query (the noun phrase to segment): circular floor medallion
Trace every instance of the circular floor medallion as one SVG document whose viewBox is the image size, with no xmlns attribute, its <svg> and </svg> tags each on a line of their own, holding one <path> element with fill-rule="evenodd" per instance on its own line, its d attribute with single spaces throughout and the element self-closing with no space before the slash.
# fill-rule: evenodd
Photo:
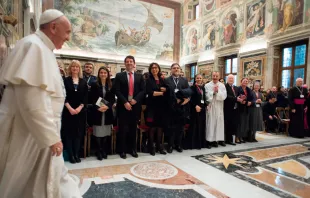
<svg viewBox="0 0 310 198">
<path fill-rule="evenodd" d="M 174 167 L 168 164 L 155 162 L 148 162 L 146 163 L 141 163 L 136 165 L 131 168 L 131 172 L 134 176 L 145 179 L 152 180 L 159 180 L 172 178 L 178 174 L 178 170 Z"/>
</svg>

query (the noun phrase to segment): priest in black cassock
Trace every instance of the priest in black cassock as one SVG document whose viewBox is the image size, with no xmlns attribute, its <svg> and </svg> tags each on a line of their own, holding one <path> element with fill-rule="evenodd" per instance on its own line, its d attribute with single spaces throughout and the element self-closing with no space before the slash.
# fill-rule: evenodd
<svg viewBox="0 0 310 198">
<path fill-rule="evenodd" d="M 298 138 L 304 138 L 305 134 L 304 129 L 304 111 L 306 98 L 308 95 L 308 90 L 302 87 L 303 82 L 303 78 L 297 78 L 296 81 L 296 86 L 290 89 L 288 99 L 289 99 L 290 115 L 290 119 L 289 132 L 290 136 Z"/>
</svg>

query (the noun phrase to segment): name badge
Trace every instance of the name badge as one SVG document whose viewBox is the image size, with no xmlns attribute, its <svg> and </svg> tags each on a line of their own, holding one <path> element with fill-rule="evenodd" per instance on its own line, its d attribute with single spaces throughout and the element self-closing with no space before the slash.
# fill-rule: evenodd
<svg viewBox="0 0 310 198">
<path fill-rule="evenodd" d="M 174 91 L 176 94 L 179 90 L 180 89 L 175 89 Z"/>
<path fill-rule="evenodd" d="M 256 104 L 256 107 L 260 107 L 260 104 Z"/>
<path fill-rule="evenodd" d="M 300 95 L 300 98 L 304 98 L 304 95 Z"/>
<path fill-rule="evenodd" d="M 204 100 L 201 100 L 201 104 L 204 104 Z"/>
<path fill-rule="evenodd" d="M 128 96 L 128 101 L 131 101 L 133 98 L 133 96 Z"/>
</svg>

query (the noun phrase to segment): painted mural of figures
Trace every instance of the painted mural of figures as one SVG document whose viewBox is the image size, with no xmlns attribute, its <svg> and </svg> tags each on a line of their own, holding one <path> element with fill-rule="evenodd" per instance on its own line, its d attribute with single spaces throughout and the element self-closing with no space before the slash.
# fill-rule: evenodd
<svg viewBox="0 0 310 198">
<path fill-rule="evenodd" d="M 237 15 L 235 13 L 231 13 L 226 16 L 223 22 L 223 29 L 224 29 L 223 33 L 224 41 L 225 45 L 232 44 L 230 43 L 235 43 L 237 39 L 236 40 L 237 35 L 236 37 L 237 31 L 236 33 L 237 27 L 237 20 L 236 22 Z"/>
<path fill-rule="evenodd" d="M 203 0 L 205 6 L 205 10 L 208 11 L 212 10 L 213 6 L 214 8 L 215 0 Z"/>
<path fill-rule="evenodd" d="M 216 23 L 214 22 L 207 24 L 204 26 L 204 36 L 202 40 L 203 47 L 204 46 L 205 46 L 205 50 L 209 50 L 213 48 L 214 48 L 215 44 L 215 29 Z"/>
<path fill-rule="evenodd" d="M 191 54 L 197 51 L 197 43 L 198 39 L 197 34 L 197 29 L 192 29 L 190 33 L 189 41 L 188 45 L 190 49 L 190 54 Z"/>
<path fill-rule="evenodd" d="M 284 32 L 288 27 L 300 24 L 303 22 L 303 15 L 304 1 L 302 0 L 279 0 L 279 11 L 278 16 L 279 30 L 282 32 Z"/>
<path fill-rule="evenodd" d="M 266 5 L 265 0 L 261 0 L 260 2 L 253 4 L 249 6 L 248 7 L 247 15 L 248 17 L 246 31 L 248 39 L 249 38 L 253 37 L 262 33 L 265 27 L 265 7 Z"/>
</svg>

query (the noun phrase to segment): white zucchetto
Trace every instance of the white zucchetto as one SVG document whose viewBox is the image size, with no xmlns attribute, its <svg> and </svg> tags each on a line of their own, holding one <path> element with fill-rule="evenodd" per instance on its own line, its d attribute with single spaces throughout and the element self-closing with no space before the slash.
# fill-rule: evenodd
<svg viewBox="0 0 310 198">
<path fill-rule="evenodd" d="M 55 20 L 60 17 L 64 15 L 61 11 L 54 9 L 49 9 L 45 11 L 44 11 L 41 16 L 39 22 L 40 25 L 46 24 Z"/>
</svg>

